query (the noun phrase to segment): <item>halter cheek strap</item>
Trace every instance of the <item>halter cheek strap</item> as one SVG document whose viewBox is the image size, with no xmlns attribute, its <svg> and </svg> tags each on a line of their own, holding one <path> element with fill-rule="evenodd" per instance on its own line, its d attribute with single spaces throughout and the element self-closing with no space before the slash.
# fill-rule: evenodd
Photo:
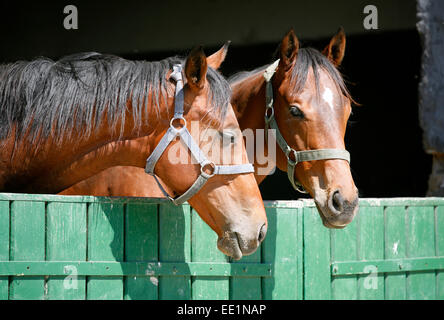
<svg viewBox="0 0 444 320">
<path fill-rule="evenodd" d="M 184 108 L 184 95 L 182 73 L 182 65 L 174 65 L 171 77 L 176 81 L 175 98 L 175 112 L 173 117 L 170 122 L 170 126 L 160 141 L 146 161 L 145 172 L 153 176 L 163 194 L 168 199 L 178 206 L 193 197 L 204 185 L 210 178 L 217 174 L 222 175 L 249 173 L 255 172 L 252 164 L 226 165 L 216 165 L 207 159 L 192 137 L 186 126 L 186 121 L 183 116 Z M 155 166 L 158 161 L 170 143 L 178 136 L 191 152 L 192 155 L 200 166 L 200 174 L 191 187 L 183 194 L 175 198 L 171 197 L 166 191 L 161 184 L 154 172 Z M 173 125 L 177 119 L 182 125 L 179 129 Z M 212 173 L 206 173 L 204 169 L 209 166 L 213 169 Z"/>
<path fill-rule="evenodd" d="M 263 75 L 266 82 L 266 100 L 265 123 L 265 137 L 267 137 L 267 132 L 269 128 L 274 129 L 276 141 L 281 149 L 287 157 L 287 175 L 294 189 L 302 193 L 307 193 L 303 188 L 303 187 L 294 177 L 294 173 L 297 163 L 306 161 L 310 161 L 332 159 L 340 159 L 348 161 L 350 164 L 350 155 L 347 150 L 339 149 L 321 149 L 313 150 L 297 151 L 289 146 L 282 135 L 280 131 L 274 116 L 274 110 L 273 91 L 271 79 L 279 63 L 279 60 L 277 60 L 265 70 Z"/>
</svg>

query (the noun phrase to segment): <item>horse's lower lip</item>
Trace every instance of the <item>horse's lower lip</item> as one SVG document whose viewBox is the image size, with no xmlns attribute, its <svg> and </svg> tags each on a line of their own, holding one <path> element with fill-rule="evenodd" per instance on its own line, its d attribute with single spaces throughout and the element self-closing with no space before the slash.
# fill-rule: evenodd
<svg viewBox="0 0 444 320">
<path fill-rule="evenodd" d="M 235 260 L 239 260 L 241 259 L 243 255 L 242 251 L 240 247 L 239 240 L 237 235 L 235 232 L 234 235 L 231 232 L 228 236 L 222 237 L 218 239 L 218 248 L 225 254 L 231 257 Z"/>
<path fill-rule="evenodd" d="M 335 225 L 331 224 L 328 220 L 323 217 L 323 223 L 325 227 L 332 229 L 341 229 L 345 228 L 345 225 Z"/>
</svg>

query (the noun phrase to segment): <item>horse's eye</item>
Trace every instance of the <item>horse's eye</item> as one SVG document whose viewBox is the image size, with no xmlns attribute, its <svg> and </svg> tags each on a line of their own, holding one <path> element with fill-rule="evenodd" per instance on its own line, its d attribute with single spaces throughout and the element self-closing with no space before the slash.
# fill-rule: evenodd
<svg viewBox="0 0 444 320">
<path fill-rule="evenodd" d="M 290 113 L 294 116 L 300 118 L 304 118 L 304 114 L 298 106 L 294 105 L 290 107 Z"/>
</svg>

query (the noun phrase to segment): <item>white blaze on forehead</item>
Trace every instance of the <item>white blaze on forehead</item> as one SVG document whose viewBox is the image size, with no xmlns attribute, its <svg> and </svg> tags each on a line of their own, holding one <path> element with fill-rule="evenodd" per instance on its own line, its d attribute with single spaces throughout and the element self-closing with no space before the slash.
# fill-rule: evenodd
<svg viewBox="0 0 444 320">
<path fill-rule="evenodd" d="M 333 93 L 329 87 L 325 88 L 322 96 L 323 100 L 333 109 L 334 108 L 333 97 Z"/>
</svg>

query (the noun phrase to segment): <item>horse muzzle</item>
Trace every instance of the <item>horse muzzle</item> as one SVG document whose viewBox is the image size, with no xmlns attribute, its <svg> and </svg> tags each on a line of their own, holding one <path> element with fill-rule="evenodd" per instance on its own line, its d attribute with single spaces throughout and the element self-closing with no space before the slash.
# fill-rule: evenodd
<svg viewBox="0 0 444 320">
<path fill-rule="evenodd" d="M 336 190 L 329 193 L 328 197 L 321 200 L 315 198 L 315 203 L 320 214 L 323 223 L 325 227 L 330 228 L 342 229 L 350 223 L 351 223 L 359 209 L 359 199 L 356 191 L 356 196 L 351 199 L 348 199 L 343 196 L 340 190 Z"/>
<path fill-rule="evenodd" d="M 263 224 L 259 229 L 257 233 L 252 237 L 248 237 L 241 232 L 229 231 L 225 231 L 221 237 L 219 237 L 217 244 L 219 250 L 228 256 L 232 257 L 235 260 L 240 260 L 244 256 L 253 254 L 257 249 L 261 243 L 265 238 L 267 230 L 266 224 Z"/>
</svg>

